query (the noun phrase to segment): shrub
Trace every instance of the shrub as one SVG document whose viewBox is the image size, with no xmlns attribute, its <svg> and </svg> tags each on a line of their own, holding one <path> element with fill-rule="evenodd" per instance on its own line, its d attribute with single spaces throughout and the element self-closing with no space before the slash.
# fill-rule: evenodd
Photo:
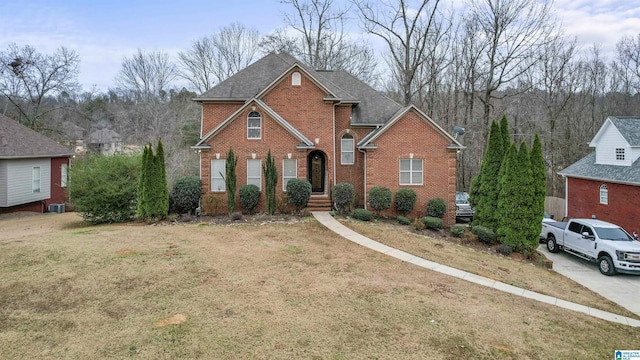
<svg viewBox="0 0 640 360">
<path fill-rule="evenodd" d="M 385 210 L 391 207 L 392 203 L 392 199 L 393 195 L 391 190 L 389 188 L 382 186 L 376 186 L 371 189 L 369 193 L 369 203 L 379 216 L 381 211 Z"/>
<path fill-rule="evenodd" d="M 363 209 L 355 209 L 352 214 L 352 216 L 356 219 L 363 221 L 369 221 L 373 218 L 372 214 L 369 210 Z"/>
<path fill-rule="evenodd" d="M 513 249 L 509 246 L 504 244 L 501 244 L 496 247 L 496 252 L 497 252 L 503 255 L 508 256 L 512 253 Z"/>
<path fill-rule="evenodd" d="M 444 216 L 446 212 L 446 203 L 444 199 L 440 198 L 433 198 L 428 201 L 427 208 L 427 215 L 431 217 L 434 217 L 442 219 Z"/>
<path fill-rule="evenodd" d="M 455 226 L 451 227 L 450 231 L 453 236 L 458 238 L 462 237 L 466 230 L 464 226 Z"/>
<path fill-rule="evenodd" d="M 169 195 L 170 205 L 171 212 L 181 214 L 187 213 L 192 214 L 198 206 L 201 195 L 201 181 L 198 177 L 192 176 L 187 176 L 176 180 Z"/>
<path fill-rule="evenodd" d="M 222 208 L 224 193 L 219 193 L 209 192 L 204 194 L 202 198 L 202 213 L 209 215 L 214 216 L 219 214 Z"/>
<path fill-rule="evenodd" d="M 260 199 L 260 190 L 257 185 L 251 184 L 247 184 L 240 187 L 239 192 L 240 202 L 244 210 L 250 214 L 253 212 L 258 203 Z"/>
<path fill-rule="evenodd" d="M 424 230 L 425 228 L 425 224 L 419 219 L 415 219 L 412 224 L 415 229 L 419 231 Z"/>
<path fill-rule="evenodd" d="M 88 155 L 74 161 L 74 166 L 70 168 L 69 175 L 70 179 L 68 189 L 70 198 L 76 209 L 85 220 L 93 224 L 131 221 L 136 214 L 138 181 L 141 167 L 140 156 L 118 155 L 111 156 L 95 155 Z"/>
<path fill-rule="evenodd" d="M 344 182 L 335 185 L 332 192 L 333 201 L 338 211 L 342 214 L 346 213 L 350 210 L 355 198 L 355 190 L 352 184 Z"/>
<path fill-rule="evenodd" d="M 402 188 L 397 191 L 395 197 L 395 204 L 396 210 L 405 215 L 411 212 L 414 208 L 417 197 L 416 192 L 412 189 L 406 188 Z"/>
<path fill-rule="evenodd" d="M 473 227 L 472 228 L 472 232 L 477 235 L 480 241 L 488 244 L 492 244 L 496 241 L 497 237 L 493 230 L 483 226 L 475 226 Z"/>
<path fill-rule="evenodd" d="M 312 188 L 311 184 L 308 180 L 304 179 L 291 179 L 287 182 L 286 189 L 287 195 L 289 203 L 295 206 L 297 211 L 304 207 L 308 202 L 311 196 Z"/>
<path fill-rule="evenodd" d="M 443 228 L 443 223 L 442 219 L 436 217 L 428 216 L 421 219 L 427 229 L 428 228 L 434 230 L 439 230 Z"/>
<path fill-rule="evenodd" d="M 403 225 L 409 225 L 411 224 L 411 220 L 409 218 L 402 216 L 397 216 L 397 218 L 396 218 L 398 222 L 399 223 Z"/>
</svg>

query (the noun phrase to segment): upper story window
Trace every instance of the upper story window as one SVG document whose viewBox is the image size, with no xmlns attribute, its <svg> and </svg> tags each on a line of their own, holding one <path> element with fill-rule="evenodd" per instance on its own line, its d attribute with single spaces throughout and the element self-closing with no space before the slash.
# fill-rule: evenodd
<svg viewBox="0 0 640 360">
<path fill-rule="evenodd" d="M 616 160 L 625 160 L 625 149 L 623 148 L 617 148 L 615 149 L 616 155 Z"/>
<path fill-rule="evenodd" d="M 247 120 L 247 139 L 261 139 L 261 123 L 262 118 L 260 113 L 256 111 L 253 111 L 249 113 Z"/>
<path fill-rule="evenodd" d="M 225 184 L 226 164 L 226 160 L 222 159 L 212 159 L 211 162 L 211 192 L 224 192 L 226 189 Z"/>
<path fill-rule="evenodd" d="M 353 136 L 349 134 L 345 134 L 341 140 L 341 164 L 354 164 L 354 140 Z"/>
<path fill-rule="evenodd" d="M 41 171 L 40 167 L 33 167 L 32 172 L 32 192 L 35 193 L 40 193 L 41 189 Z"/>
<path fill-rule="evenodd" d="M 608 190 L 607 186 L 603 184 L 603 185 L 600 186 L 600 203 L 603 204 L 608 204 Z"/>
<path fill-rule="evenodd" d="M 298 72 L 293 72 L 291 76 L 292 86 L 300 86 L 301 84 L 301 74 Z"/>
<path fill-rule="evenodd" d="M 400 159 L 400 185 L 422 185 L 423 181 L 423 159 Z"/>
</svg>

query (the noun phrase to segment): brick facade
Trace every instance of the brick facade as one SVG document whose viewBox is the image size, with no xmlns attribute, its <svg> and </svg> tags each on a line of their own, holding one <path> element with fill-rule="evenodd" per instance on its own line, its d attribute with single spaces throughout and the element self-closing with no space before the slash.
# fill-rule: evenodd
<svg viewBox="0 0 640 360">
<path fill-rule="evenodd" d="M 637 215 L 640 214 L 640 187 L 614 183 L 581 179 L 568 177 L 567 180 L 567 198 L 572 200 L 568 202 L 567 211 L 567 218 L 591 218 L 593 214 L 598 219 L 616 224 L 622 227 L 630 233 L 635 232 L 640 234 L 640 220 Z M 601 185 L 606 185 L 608 192 L 608 204 L 600 204 L 600 189 Z"/>
<path fill-rule="evenodd" d="M 308 156 L 315 151 L 319 151 L 325 156 L 325 193 L 328 194 L 329 186 L 342 182 L 350 182 L 356 190 L 356 204 L 364 207 L 365 192 L 376 186 L 387 186 L 394 192 L 401 187 L 410 187 L 416 191 L 418 198 L 412 217 L 424 216 L 428 199 L 438 197 L 445 199 L 449 205 L 444 224 L 450 227 L 455 221 L 456 150 L 447 149 L 452 140 L 444 136 L 422 115 L 414 111 L 408 112 L 375 141 L 377 149 L 361 151 L 354 147 L 354 164 L 341 164 L 341 139 L 346 134 L 352 135 L 355 145 L 376 128 L 372 125 L 351 126 L 352 104 L 342 104 L 326 97 L 331 97 L 324 88 L 303 72 L 300 85 L 292 85 L 291 74 L 298 70 L 294 67 L 260 96 L 261 101 L 314 144 L 314 149 L 297 149 L 301 141 L 269 115 L 259 102 L 246 103 L 203 100 L 202 132 L 204 136 L 239 109 L 244 108 L 224 128 L 205 142 L 211 147 L 201 152 L 201 171 L 203 193 L 211 192 L 210 160 L 217 158 L 224 159 L 228 150 L 232 148 L 238 157 L 236 171 L 238 188 L 247 183 L 247 160 L 254 158 L 264 160 L 269 150 L 276 159 L 276 165 L 279 176 L 276 196 L 282 193 L 282 160 L 288 158 L 297 159 L 297 178 L 308 178 Z M 409 158 L 412 153 L 414 158 L 424 159 L 423 185 L 399 186 L 399 159 Z M 262 139 L 247 139 L 247 115 L 254 109 L 262 114 Z M 264 212 L 264 177 L 262 183 L 262 197 L 257 207 Z M 393 207 L 385 213 L 391 215 L 395 214 Z"/>
</svg>

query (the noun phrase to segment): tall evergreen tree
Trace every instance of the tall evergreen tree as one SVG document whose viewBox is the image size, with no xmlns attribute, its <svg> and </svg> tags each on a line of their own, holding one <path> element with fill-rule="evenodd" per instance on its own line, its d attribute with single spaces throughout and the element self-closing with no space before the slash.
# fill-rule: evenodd
<svg viewBox="0 0 640 360">
<path fill-rule="evenodd" d="M 236 206 L 236 167 L 238 159 L 238 156 L 236 156 L 231 147 L 226 155 L 226 171 L 225 181 L 227 196 L 227 206 L 229 214 L 234 213 Z"/>
<path fill-rule="evenodd" d="M 263 172 L 265 179 L 266 208 L 268 215 L 274 215 L 276 208 L 276 188 L 278 180 L 278 175 L 275 162 L 275 158 L 271 154 L 269 149 L 267 156 L 263 165 Z"/>
<path fill-rule="evenodd" d="M 475 208 L 475 213 L 473 223 L 474 226 L 479 225 L 487 227 L 495 231 L 497 228 L 498 219 L 496 209 L 497 209 L 499 192 L 499 173 L 501 164 L 504 156 L 503 141 L 500 125 L 494 121 L 491 126 L 487 149 L 484 155 L 479 176 L 480 181 L 476 182 L 477 189 L 473 201 Z"/>
<path fill-rule="evenodd" d="M 497 211 L 499 218 L 499 224 L 496 232 L 500 242 L 509 246 L 516 250 L 520 234 L 517 233 L 517 224 L 520 220 L 517 216 L 517 210 L 519 206 L 517 203 L 518 191 L 517 176 L 517 159 L 518 151 L 515 144 L 512 142 L 502 164 L 500 172 L 500 194 Z"/>
<path fill-rule="evenodd" d="M 531 223 L 535 231 L 540 232 L 541 228 L 541 222 L 544 215 L 544 203 L 546 195 L 546 167 L 543 155 L 541 142 L 538 135 L 536 133 L 530 154 L 530 159 L 532 168 L 533 184 L 535 203 L 534 207 L 535 209 L 535 221 Z"/>
<path fill-rule="evenodd" d="M 165 159 L 163 145 L 161 139 L 159 139 L 156 148 L 156 152 L 154 159 L 156 178 L 154 179 L 156 196 L 155 213 L 152 215 L 163 217 L 167 215 L 169 210 L 169 201 L 168 188 L 166 174 Z"/>
<path fill-rule="evenodd" d="M 141 158 L 142 163 L 140 169 L 140 175 L 138 179 L 137 196 L 138 201 L 137 206 L 137 216 L 141 219 L 146 219 L 149 215 L 148 203 L 147 198 L 147 183 L 149 175 L 149 169 L 148 164 L 150 155 L 149 152 L 149 148 L 145 145 L 143 152 L 142 159 Z"/>
</svg>

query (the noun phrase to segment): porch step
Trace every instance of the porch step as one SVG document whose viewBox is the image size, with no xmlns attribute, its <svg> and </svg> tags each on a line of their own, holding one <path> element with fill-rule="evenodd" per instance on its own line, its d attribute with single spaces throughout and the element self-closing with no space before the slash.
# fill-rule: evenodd
<svg viewBox="0 0 640 360">
<path fill-rule="evenodd" d="M 331 202 L 328 196 L 316 197 L 312 196 L 307 205 L 306 209 L 309 211 L 331 211 Z"/>
</svg>

